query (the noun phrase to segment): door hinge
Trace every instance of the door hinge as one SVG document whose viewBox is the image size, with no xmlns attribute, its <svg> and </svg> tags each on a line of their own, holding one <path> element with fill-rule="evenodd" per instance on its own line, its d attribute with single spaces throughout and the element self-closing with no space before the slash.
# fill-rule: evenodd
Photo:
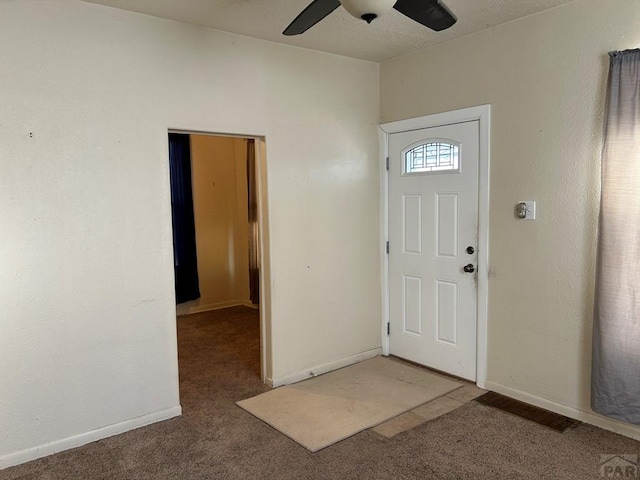
<svg viewBox="0 0 640 480">
<path fill-rule="evenodd" d="M 387 335 L 390 335 L 390 322 L 387 322 Z"/>
<path fill-rule="evenodd" d="M 389 254 L 390 252 L 389 240 L 388 242 L 387 240 L 386 245 L 386 253 Z"/>
<path fill-rule="evenodd" d="M 390 166 L 390 162 L 389 157 L 386 157 L 386 170 L 389 171 Z"/>
</svg>

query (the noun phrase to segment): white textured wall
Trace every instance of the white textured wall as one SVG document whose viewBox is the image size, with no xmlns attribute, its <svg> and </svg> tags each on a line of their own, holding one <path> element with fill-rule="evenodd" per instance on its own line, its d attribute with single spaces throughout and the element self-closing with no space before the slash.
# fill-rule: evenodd
<svg viewBox="0 0 640 480">
<path fill-rule="evenodd" d="M 380 346 L 377 138 L 378 104 L 378 65 L 287 47 L 71 0 L 23 0 L 0 2 L 0 292 L 0 467 L 87 440 L 86 433 L 140 417 L 176 413 L 178 397 L 167 135 L 168 128 L 266 136 L 270 216 L 271 316 L 272 377 L 280 377 Z"/>
<path fill-rule="evenodd" d="M 600 155 L 608 50 L 640 47 L 640 3 L 636 0 L 584 0 L 381 64 L 381 117 L 386 122 L 487 103 L 492 105 L 490 216 L 490 269 L 488 335 L 488 386 L 573 415 L 589 411 L 590 360 L 596 236 L 599 193 Z M 537 221 L 520 221 L 514 218 L 514 205 L 521 200 L 537 200 Z M 600 422 L 604 419 L 589 416 L 588 421 Z M 609 428 L 627 428 L 605 422 Z M 626 431 L 637 436 L 640 429 Z"/>
</svg>

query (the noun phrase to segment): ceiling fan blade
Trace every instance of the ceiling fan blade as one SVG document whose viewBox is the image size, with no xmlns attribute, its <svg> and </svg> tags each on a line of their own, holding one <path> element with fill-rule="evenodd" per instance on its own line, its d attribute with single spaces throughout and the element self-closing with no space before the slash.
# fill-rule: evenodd
<svg viewBox="0 0 640 480">
<path fill-rule="evenodd" d="M 315 0 L 305 8 L 291 23 L 283 32 L 284 35 L 296 35 L 301 34 L 313 26 L 331 13 L 342 4 L 338 0 Z"/>
<path fill-rule="evenodd" d="M 398 0 L 394 6 L 396 10 L 419 23 L 426 26 L 432 30 L 439 31 L 449 28 L 456 23 L 457 19 L 447 6 L 439 0 Z"/>
</svg>

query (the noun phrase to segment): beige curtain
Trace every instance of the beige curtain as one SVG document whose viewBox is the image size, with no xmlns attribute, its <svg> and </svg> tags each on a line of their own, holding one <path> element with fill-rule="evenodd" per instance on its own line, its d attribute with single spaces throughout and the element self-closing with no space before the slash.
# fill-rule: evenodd
<svg viewBox="0 0 640 480">
<path fill-rule="evenodd" d="M 610 66 L 607 90 L 607 101 L 605 119 L 604 146 L 602 154 L 602 189 L 598 246 L 598 263 L 594 317 L 591 403 L 594 411 L 624 421 L 640 424 L 640 49 L 610 53 Z"/>
</svg>

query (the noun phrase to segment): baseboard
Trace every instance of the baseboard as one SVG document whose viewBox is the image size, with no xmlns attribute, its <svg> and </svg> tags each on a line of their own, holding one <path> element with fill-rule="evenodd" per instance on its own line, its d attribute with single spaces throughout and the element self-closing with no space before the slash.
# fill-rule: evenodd
<svg viewBox="0 0 640 480">
<path fill-rule="evenodd" d="M 181 406 L 175 406 L 164 410 L 101 428 L 53 442 L 0 457 L 0 470 L 34 460 L 66 450 L 74 448 L 96 441 L 119 434 L 154 423 L 182 415 Z"/>
<path fill-rule="evenodd" d="M 178 304 L 177 308 L 177 316 L 182 316 L 205 312 L 238 306 L 245 304 L 242 300 L 232 300 L 234 301 L 223 302 L 212 304 L 203 305 L 188 307 L 182 310 Z"/>
<path fill-rule="evenodd" d="M 640 440 L 640 427 L 638 426 L 619 421 L 591 412 L 581 410 L 561 404 L 509 387 L 490 381 L 485 381 L 485 389 L 496 392 L 501 394 L 527 403 L 580 421 L 616 433 L 638 440 Z"/>
<path fill-rule="evenodd" d="M 379 347 L 374 349 L 363 352 L 335 361 L 312 367 L 296 372 L 280 377 L 275 377 L 271 379 L 267 379 L 267 383 L 270 383 L 273 388 L 294 383 L 325 373 L 354 364 L 380 355 L 383 350 Z"/>
<path fill-rule="evenodd" d="M 259 310 L 259 304 L 254 304 L 250 301 L 244 300 L 240 303 L 244 306 L 255 309 L 255 310 Z"/>
</svg>

